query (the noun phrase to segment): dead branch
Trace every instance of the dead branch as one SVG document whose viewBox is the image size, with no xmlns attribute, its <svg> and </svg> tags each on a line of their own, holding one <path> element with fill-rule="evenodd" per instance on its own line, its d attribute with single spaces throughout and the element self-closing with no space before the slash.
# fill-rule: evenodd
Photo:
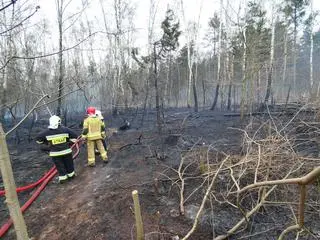
<svg viewBox="0 0 320 240">
<path fill-rule="evenodd" d="M 38 10 L 39 8 L 40 10 L 40 6 L 36 6 L 36 7 L 35 11 L 23 19 L 22 21 L 8 29 L 0 33 L 0 35 L 2 35 L 6 33 L 11 31 L 16 28 L 23 25 L 23 23 L 33 16 Z"/>
<path fill-rule="evenodd" d="M 295 230 L 300 230 L 304 225 L 304 214 L 306 195 L 306 185 L 310 184 L 312 182 L 317 178 L 319 177 L 320 173 L 320 167 L 318 167 L 303 177 L 297 178 L 286 179 L 270 181 L 266 181 L 252 184 L 245 187 L 239 191 L 238 190 L 238 194 L 240 194 L 247 190 L 261 186 L 279 185 L 282 184 L 298 184 L 300 187 L 300 192 L 299 211 L 298 209 L 299 215 L 299 220 L 298 224 L 289 227 L 284 230 L 279 237 L 279 240 L 282 240 L 285 235 L 289 232 Z M 267 197 L 265 196 L 262 198 L 264 199 Z M 225 238 L 220 238 L 223 239 Z M 218 240 L 220 239 L 215 239 Z"/>
<path fill-rule="evenodd" d="M 119 150 L 120 151 L 127 147 L 137 145 L 141 145 L 141 143 L 128 143 L 130 144 L 126 144 L 120 147 Z"/>
<path fill-rule="evenodd" d="M 11 133 L 24 122 L 25 119 L 36 109 L 38 104 L 44 99 L 47 97 L 49 97 L 49 95 L 45 95 L 41 97 L 36 103 L 33 107 L 24 117 L 24 118 L 19 121 L 19 123 L 18 123 L 11 129 L 4 135 L 7 136 Z"/>
<path fill-rule="evenodd" d="M 259 203 L 238 222 L 233 228 L 228 231 L 226 235 L 221 235 L 215 238 L 214 240 L 222 240 L 226 239 L 230 236 L 234 234 L 243 223 L 247 221 L 253 214 L 259 210 L 261 206 L 265 203 L 265 199 L 272 193 L 277 186 L 278 185 L 275 185 L 267 192 L 262 197 Z M 286 176 L 286 177 L 290 175 L 293 171 L 290 171 Z"/>
<path fill-rule="evenodd" d="M 303 228 L 304 224 L 304 212 L 305 208 L 306 192 L 306 185 L 300 185 L 300 192 L 299 209 L 299 217 L 298 224 L 296 224 L 292 226 L 287 227 L 280 235 L 278 239 L 279 240 L 283 240 L 284 236 L 288 233 L 292 231 L 299 230 Z"/>
<path fill-rule="evenodd" d="M 186 240 L 192 235 L 196 228 L 198 224 L 199 218 L 203 210 L 205 204 L 207 200 L 213 186 L 215 182 L 216 178 L 218 175 L 218 174 L 225 163 L 229 158 L 229 156 L 227 156 L 221 163 L 215 174 L 212 179 L 210 184 L 207 189 L 204 197 L 201 204 L 199 209 L 198 211 L 192 227 L 188 233 L 182 239 L 182 240 Z"/>
<path fill-rule="evenodd" d="M 52 56 L 57 55 L 62 52 L 65 52 L 73 49 L 80 45 L 84 42 L 91 38 L 93 36 L 99 33 L 104 33 L 106 32 L 98 31 L 97 31 L 90 34 L 86 37 L 74 45 L 70 47 L 65 48 L 60 51 L 58 51 L 42 55 L 34 56 L 26 57 L 28 56 L 13 56 L 6 61 L 0 68 L 0 70 L 3 70 L 12 60 L 17 59 L 35 59 L 48 57 Z M 111 34 L 113 33 L 105 33 L 107 34 Z"/>
<path fill-rule="evenodd" d="M 10 6 L 15 4 L 17 0 L 14 0 L 10 1 L 10 3 L 4 6 L 0 9 L 0 12 L 4 10 Z"/>
<path fill-rule="evenodd" d="M 237 192 L 240 194 L 253 188 L 257 188 L 257 187 L 274 185 L 287 184 L 292 184 L 307 185 L 309 184 L 317 178 L 320 174 L 320 167 L 318 167 L 316 168 L 306 175 L 302 177 L 298 178 L 285 179 L 269 181 L 258 182 L 253 184 L 251 184 L 243 188 L 239 191 Z"/>
<path fill-rule="evenodd" d="M 54 99 L 50 101 L 35 107 L 35 109 L 38 109 L 44 106 L 48 106 L 47 105 L 55 102 L 60 99 L 65 97 L 77 91 L 79 91 L 79 89 L 76 89 L 74 90 L 64 94 L 61 96 Z"/>
<path fill-rule="evenodd" d="M 238 192 L 237 198 L 238 202 L 240 194 L 254 188 L 263 188 L 259 190 L 258 202 L 247 214 L 241 209 L 240 204 L 237 206 L 243 215 L 243 218 L 231 229 L 224 235 L 217 236 L 214 240 L 220 240 L 225 239 L 239 232 L 239 228 L 255 213 L 266 203 L 266 200 L 279 184 L 298 184 L 300 188 L 299 217 L 297 224 L 289 227 L 283 231 L 282 236 L 293 230 L 302 230 L 304 222 L 304 208 L 306 197 L 306 185 L 314 181 L 320 174 L 320 169 L 316 168 L 304 176 L 299 178 L 292 178 L 288 179 L 288 176 L 302 168 L 303 162 L 296 170 L 290 170 L 283 179 L 271 181 L 266 181 L 270 176 L 279 177 L 275 174 L 282 174 L 279 170 L 279 164 L 289 163 L 289 159 L 301 161 L 303 159 L 297 156 L 291 143 L 292 139 L 287 135 L 283 135 L 283 127 L 280 132 L 276 124 L 276 119 L 269 120 L 269 125 L 258 123 L 255 129 L 252 122 L 250 126 L 247 130 L 252 130 L 257 129 L 252 135 L 246 130 L 236 129 L 243 132 L 244 136 L 243 142 L 247 146 L 246 151 L 246 155 L 236 162 L 232 159 L 230 165 L 222 170 L 230 169 L 230 173 L 228 176 L 233 183 L 230 189 L 236 188 L 235 192 L 229 191 L 226 197 Z M 246 181 L 248 174 L 252 178 L 253 184 L 248 185 L 241 189 L 239 186 L 241 179 Z M 286 124 L 287 128 L 293 121 L 297 114 Z M 265 186 L 271 186 L 273 187 L 267 192 Z M 258 182 L 259 179 L 264 179 L 264 182 Z M 266 133 L 267 137 L 263 137 Z"/>
<path fill-rule="evenodd" d="M 182 170 L 181 172 L 184 162 L 184 157 L 181 157 L 181 159 L 178 170 L 178 175 L 181 183 L 180 192 L 180 214 L 183 215 L 184 215 L 185 211 L 184 210 L 184 194 L 185 180 L 183 176 Z"/>
<path fill-rule="evenodd" d="M 299 224 L 295 225 L 294 225 L 287 228 L 282 232 L 278 239 L 278 240 L 282 240 L 287 233 L 297 230 L 300 230 L 301 229 L 299 225 Z"/>
</svg>

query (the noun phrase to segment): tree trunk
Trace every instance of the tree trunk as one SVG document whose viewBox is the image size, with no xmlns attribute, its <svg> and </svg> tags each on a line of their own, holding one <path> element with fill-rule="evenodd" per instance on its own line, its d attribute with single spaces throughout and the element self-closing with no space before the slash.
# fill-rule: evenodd
<svg viewBox="0 0 320 240">
<path fill-rule="evenodd" d="M 233 107 L 234 105 L 233 110 L 235 113 L 236 111 L 238 102 L 237 99 L 238 101 L 237 96 L 237 91 L 238 93 L 237 89 L 237 85 L 236 84 L 233 88 L 233 96 L 234 102 Z"/>
<path fill-rule="evenodd" d="M 214 110 L 217 104 L 218 100 L 220 86 L 221 78 L 221 61 L 222 43 L 222 18 L 223 4 L 223 0 L 220 0 L 220 24 L 219 28 L 218 45 L 218 56 L 217 73 L 217 85 L 214 100 L 212 106 L 210 110 Z"/>
<path fill-rule="evenodd" d="M 187 58 L 189 74 L 188 77 L 187 97 L 187 107 L 190 108 L 191 106 L 191 88 L 193 76 L 192 75 L 192 70 L 193 60 L 191 59 L 190 42 L 190 34 L 188 29 L 187 31 L 187 44 Z M 187 22 L 185 16 L 184 8 L 183 4 L 183 0 L 180 1 L 182 13 L 184 24 L 186 27 L 187 29 Z"/>
<path fill-rule="evenodd" d="M 4 106 L 5 106 L 6 102 L 6 98 L 7 92 L 5 86 L 4 86 L 5 84 L 0 82 L 1 83 L 0 86 L 1 106 Z M 5 115 L 6 111 L 4 107 L 2 107 L 0 110 L 0 120 L 3 122 L 5 118 Z M 2 75 L 4 76 L 5 74 L 3 73 Z M 4 70 L 3 71 L 4 73 Z"/>
<path fill-rule="evenodd" d="M 240 118 L 243 119 L 245 108 L 244 110 L 245 105 L 246 87 L 247 76 L 246 71 L 246 63 L 247 55 L 246 57 L 247 52 L 246 41 L 246 25 L 243 31 L 244 41 L 243 46 L 244 44 L 242 67 L 242 87 L 241 92 L 240 109 Z"/>
<path fill-rule="evenodd" d="M 144 101 L 143 112 L 142 118 L 141 121 L 141 127 L 143 126 L 145 117 L 147 112 L 147 105 L 149 97 L 149 91 L 150 89 L 149 84 L 151 76 L 151 71 L 152 73 L 151 66 L 148 71 L 148 75 L 146 79 L 145 85 L 146 89 L 146 93 Z"/>
<path fill-rule="evenodd" d="M 123 68 L 122 70 L 124 63 L 124 55 L 122 47 L 122 42 L 121 38 L 122 32 L 122 20 L 123 16 L 121 6 L 121 1 L 115 0 L 114 1 L 114 5 L 115 17 L 117 33 L 115 35 L 115 57 L 117 73 L 116 76 L 117 93 L 116 104 L 116 108 L 119 109 L 123 103 L 124 99 L 123 100 L 124 95 L 123 80 Z"/>
<path fill-rule="evenodd" d="M 314 83 L 313 82 L 313 48 L 314 50 L 313 41 L 313 23 L 314 19 L 313 8 L 313 0 L 310 0 L 310 7 L 311 15 L 310 32 L 310 96 L 311 96 Z"/>
<path fill-rule="evenodd" d="M 218 83 L 216 87 L 215 95 L 212 107 L 211 106 L 210 110 L 214 110 L 217 104 L 218 98 L 220 87 L 220 83 Z"/>
<path fill-rule="evenodd" d="M 58 100 L 57 113 L 55 113 L 59 116 L 61 116 L 62 101 L 63 87 L 63 54 L 62 50 L 63 44 L 63 34 L 62 30 L 63 24 L 63 18 L 62 20 L 63 14 L 63 0 L 58 0 L 58 18 L 59 38 L 59 50 L 58 59 L 59 69 L 58 88 Z"/>
<path fill-rule="evenodd" d="M 203 98 L 203 109 L 205 107 L 206 101 L 206 90 L 205 81 L 205 77 L 202 77 L 202 84 Z M 209 67 L 210 65 L 210 60 L 208 65 Z M 206 65 L 205 63 L 204 66 Z M 207 70 L 206 72 L 208 72 Z"/>
<path fill-rule="evenodd" d="M 227 106 L 227 110 L 229 110 L 230 112 L 231 108 L 231 98 L 232 88 L 232 84 L 230 83 L 228 87 L 228 95 Z"/>
<path fill-rule="evenodd" d="M 284 59 L 282 75 L 283 90 L 282 93 L 283 91 L 283 96 L 285 96 L 286 92 L 286 87 L 285 89 L 286 84 L 286 80 L 287 64 L 288 48 L 287 38 L 288 36 L 287 29 L 285 30 L 284 43 Z"/>
<path fill-rule="evenodd" d="M 180 88 L 181 78 L 181 74 L 180 67 L 178 63 L 176 63 L 177 67 L 176 65 L 177 68 L 178 76 L 177 82 L 178 80 L 177 86 L 178 84 L 177 88 L 177 92 L 178 91 L 176 95 L 175 93 L 175 107 L 177 108 L 179 106 L 180 94 Z"/>
<path fill-rule="evenodd" d="M 198 101 L 197 90 L 196 86 L 197 72 L 198 65 L 196 64 L 194 64 L 193 67 L 193 71 L 195 71 L 195 73 L 193 75 L 193 87 L 194 101 L 194 105 L 195 103 L 194 108 L 195 112 L 198 112 Z"/>
<path fill-rule="evenodd" d="M 29 239 L 27 231 L 27 227 L 24 220 L 20 207 L 16 190 L 16 186 L 14 178 L 8 150 L 5 137 L 5 134 L 2 127 L 2 125 L 0 122 L 0 168 L 3 181 L 6 194 L 5 193 L 6 198 L 6 202 L 13 222 L 17 238 L 17 240 L 27 240 Z"/>
<path fill-rule="evenodd" d="M 172 97 L 173 80 L 172 79 L 172 57 L 170 53 L 169 63 L 168 80 L 167 87 L 166 85 L 167 92 L 166 90 L 167 94 L 167 106 L 170 106 Z M 169 85 L 169 89 L 168 91 L 168 87 Z"/>
<path fill-rule="evenodd" d="M 298 26 L 297 19 L 297 9 L 295 6 L 294 11 L 294 35 L 293 52 L 293 85 L 293 93 L 294 97 L 298 97 L 295 95 L 297 94 L 296 81 L 296 72 L 297 66 L 296 68 L 297 60 L 297 24 Z"/>
<path fill-rule="evenodd" d="M 228 75 L 229 73 L 229 77 L 230 83 L 229 81 L 228 97 L 227 110 L 231 110 L 232 101 L 231 103 L 232 95 L 232 90 L 234 74 L 234 56 L 232 55 L 231 61 L 229 58 L 229 70 Z M 234 101 L 235 103 L 235 99 L 234 97 Z"/>
<path fill-rule="evenodd" d="M 289 86 L 286 98 L 285 107 L 286 108 L 289 102 L 291 89 L 291 86 Z"/>
<path fill-rule="evenodd" d="M 154 83 L 156 95 L 156 104 L 157 120 L 158 132 L 161 133 L 162 131 L 162 123 L 161 118 L 160 99 L 160 95 L 158 85 L 158 78 L 157 67 L 156 48 L 156 44 L 154 44 L 153 54 L 154 72 Z"/>
<path fill-rule="evenodd" d="M 170 60 L 166 61 L 166 68 L 167 66 L 166 73 L 166 77 L 164 85 L 164 92 L 162 98 L 162 103 L 163 109 L 165 105 L 167 105 L 169 106 L 170 99 L 169 94 L 170 96 L 170 91 L 169 89 L 171 76 L 170 78 L 170 65 L 171 59 L 171 55 L 169 52 L 169 59 Z"/>
<path fill-rule="evenodd" d="M 272 21 L 272 29 L 271 42 L 270 55 L 270 59 L 268 75 L 267 80 L 267 88 L 265 97 L 264 102 L 265 107 L 267 105 L 271 94 L 272 82 L 273 71 L 274 55 L 274 50 L 275 32 L 275 27 L 277 20 L 276 22 Z"/>
<path fill-rule="evenodd" d="M 188 84 L 187 101 L 187 107 L 190 108 L 191 106 L 191 87 L 193 76 L 192 67 L 192 63 L 190 51 L 190 44 L 188 41 L 187 45 L 188 57 L 188 66 L 189 72 L 188 76 L 189 76 L 188 80 Z"/>
</svg>

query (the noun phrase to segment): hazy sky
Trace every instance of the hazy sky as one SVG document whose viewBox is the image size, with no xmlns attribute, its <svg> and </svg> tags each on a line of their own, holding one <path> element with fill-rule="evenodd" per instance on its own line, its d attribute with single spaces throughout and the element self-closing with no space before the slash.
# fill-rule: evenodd
<svg viewBox="0 0 320 240">
<path fill-rule="evenodd" d="M 206 31 L 208 28 L 208 19 L 213 16 L 214 12 L 219 11 L 220 0 L 183 0 L 186 22 L 192 21 L 196 22 L 200 19 L 200 26 L 201 30 L 199 34 L 199 39 L 202 40 Z M 147 31 L 148 24 L 150 0 L 131 0 L 131 2 L 136 8 L 136 14 L 134 20 L 135 27 L 137 30 L 136 39 L 136 45 L 142 47 L 147 44 L 148 29 Z M 182 31 L 184 27 L 181 9 L 180 0 L 155 0 L 157 3 L 157 10 L 155 27 L 156 25 L 159 33 L 160 29 L 160 23 L 164 18 L 166 10 L 168 6 L 175 10 L 180 20 Z M 56 9 L 55 4 L 56 0 L 37 0 L 41 8 L 37 18 L 44 17 L 48 18 L 52 27 L 53 35 L 54 37 L 57 33 L 56 18 Z M 100 0 L 89 0 L 90 4 L 90 7 L 87 12 L 88 18 L 93 19 L 101 19 L 102 14 L 99 3 Z M 236 13 L 239 9 L 240 2 L 244 5 L 245 0 L 229 0 L 231 13 L 236 19 Z M 68 8 L 70 12 L 74 12 L 78 10 L 81 5 L 82 0 L 73 0 L 71 5 Z M 112 5 L 113 0 L 102 0 L 108 6 L 109 3 L 110 8 L 106 7 L 106 12 L 113 12 Z M 320 0 L 313 0 L 315 10 L 320 10 Z M 314 28 L 319 30 L 319 20 Z M 275 4 L 281 0 L 274 0 Z M 225 5 L 228 0 L 224 0 Z M 271 2 L 262 0 L 261 2 Z M 270 15 L 271 9 L 268 9 Z"/>
<path fill-rule="evenodd" d="M 219 10 L 219 0 L 184 0 L 185 17 L 187 22 L 192 21 L 198 21 L 199 13 L 201 9 L 200 19 L 202 27 L 207 27 L 208 19 L 213 16 L 214 11 Z M 134 20 L 134 24 L 139 34 L 137 34 L 138 42 L 142 43 L 143 41 L 146 45 L 147 37 L 150 0 L 131 0 L 132 5 L 136 7 L 136 15 Z M 180 0 L 155 0 L 157 8 L 156 19 L 155 25 L 160 29 L 160 22 L 164 19 L 166 10 L 168 6 L 174 9 L 180 6 Z M 45 17 L 49 19 L 51 24 L 54 25 L 56 20 L 56 15 L 55 4 L 56 0 L 38 0 L 38 4 L 39 4 L 41 8 L 38 17 Z M 89 18 L 94 19 L 95 17 L 101 19 L 102 13 L 100 7 L 99 0 L 89 0 L 90 4 L 90 8 L 87 12 Z M 68 7 L 69 11 L 77 11 L 81 5 L 81 0 L 73 0 L 73 4 Z M 111 4 L 107 4 L 113 2 L 113 0 L 103 0 L 106 6 L 110 5 L 110 10 L 106 7 L 105 11 L 107 12 L 113 11 Z M 180 19 L 181 27 L 183 27 L 183 20 L 181 15 L 181 11 L 177 8 L 176 13 Z"/>
</svg>

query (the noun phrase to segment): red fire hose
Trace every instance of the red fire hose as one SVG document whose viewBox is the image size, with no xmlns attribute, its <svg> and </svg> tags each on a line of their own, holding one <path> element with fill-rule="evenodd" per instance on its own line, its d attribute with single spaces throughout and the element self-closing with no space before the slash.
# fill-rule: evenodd
<svg viewBox="0 0 320 240">
<path fill-rule="evenodd" d="M 19 187 L 16 190 L 16 192 L 20 192 L 28 190 L 33 188 L 37 186 L 43 182 L 55 169 L 55 166 L 54 166 L 41 178 L 38 181 L 28 185 L 27 186 Z M 76 158 L 78 155 L 80 150 L 79 145 L 79 139 L 76 140 L 78 141 L 71 146 L 72 149 L 76 148 L 76 152 L 74 153 L 73 158 Z M 0 190 L 0 196 L 6 195 L 5 194 L 5 190 Z"/>
<path fill-rule="evenodd" d="M 52 167 L 43 177 L 38 180 L 38 181 L 26 186 L 20 187 L 19 186 L 16 190 L 16 192 L 20 192 L 28 190 L 33 188 L 37 186 L 43 182 L 55 169 L 55 167 Z M 5 190 L 1 190 L 0 192 L 0 196 L 6 195 L 5 194 Z"/>
<path fill-rule="evenodd" d="M 46 187 L 47 183 L 56 175 L 57 171 L 55 168 L 54 171 L 49 175 L 48 176 L 43 182 L 40 186 L 33 194 L 31 197 L 21 208 L 22 213 L 27 209 L 40 194 L 42 190 Z M 7 232 L 13 223 L 12 219 L 10 217 L 9 219 L 0 229 L 0 238 Z"/>
<path fill-rule="evenodd" d="M 56 167 L 54 166 L 40 179 L 36 182 L 24 187 L 17 188 L 17 192 L 20 192 L 25 190 L 30 189 L 40 184 L 41 183 L 40 187 L 34 192 L 30 198 L 21 208 L 22 213 L 32 204 L 46 186 L 48 183 L 57 173 Z M 9 218 L 9 219 L 0 229 L 0 238 L 8 231 L 12 224 L 13 223 L 11 218 Z M 79 146 L 80 141 L 78 138 L 77 140 L 71 147 L 73 150 L 75 147 L 75 151 L 73 155 L 73 159 L 77 157 L 80 151 L 80 147 Z M 2 192 L 4 193 L 4 191 L 0 191 L 0 197 Z"/>
</svg>

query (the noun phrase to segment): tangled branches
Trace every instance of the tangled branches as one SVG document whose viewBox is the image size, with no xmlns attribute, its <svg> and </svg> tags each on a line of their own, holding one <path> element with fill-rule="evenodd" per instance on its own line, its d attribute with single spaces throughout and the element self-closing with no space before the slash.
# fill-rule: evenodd
<svg viewBox="0 0 320 240">
<path fill-rule="evenodd" d="M 207 146 L 198 146 L 194 147 L 182 156 L 178 169 L 173 171 L 178 175 L 174 182 L 180 188 L 180 213 L 184 215 L 184 205 L 186 201 L 186 182 L 191 180 L 189 174 L 198 172 L 203 181 L 196 190 L 203 195 L 200 207 L 192 227 L 183 240 L 188 239 L 195 230 L 203 214 L 210 208 L 229 205 L 235 209 L 234 216 L 237 221 L 230 229 L 214 238 L 216 240 L 226 239 L 233 235 L 244 237 L 243 235 L 249 225 L 255 224 L 251 222 L 250 218 L 260 211 L 266 211 L 268 205 L 278 206 L 279 208 L 285 204 L 292 210 L 295 205 L 298 213 L 298 218 L 293 209 L 292 213 L 296 223 L 285 222 L 275 214 L 274 219 L 279 221 L 277 231 L 283 229 L 277 239 L 282 240 L 289 232 L 297 231 L 297 237 L 304 231 L 311 235 L 316 236 L 304 226 L 305 204 L 312 205 L 308 203 L 306 186 L 313 183 L 320 174 L 320 168 L 316 166 L 320 159 L 301 156 L 298 151 L 301 143 L 300 135 L 301 129 L 308 130 L 312 124 L 313 133 L 317 125 L 296 119 L 289 119 L 287 123 L 280 119 L 271 118 L 266 121 L 253 120 L 245 129 L 233 129 L 241 132 L 243 136 L 242 153 L 238 155 L 234 154 L 225 154 L 217 151 L 213 145 Z M 307 193 L 313 200 L 318 198 L 314 187 Z M 283 212 L 288 215 L 290 214 L 284 207 Z M 205 203 L 211 200 L 210 206 Z M 189 168 L 196 165 L 197 169 Z M 253 233 L 258 237 L 259 233 Z M 297 184 L 299 188 L 293 186 Z M 310 138 L 304 140 L 310 141 Z"/>
</svg>

